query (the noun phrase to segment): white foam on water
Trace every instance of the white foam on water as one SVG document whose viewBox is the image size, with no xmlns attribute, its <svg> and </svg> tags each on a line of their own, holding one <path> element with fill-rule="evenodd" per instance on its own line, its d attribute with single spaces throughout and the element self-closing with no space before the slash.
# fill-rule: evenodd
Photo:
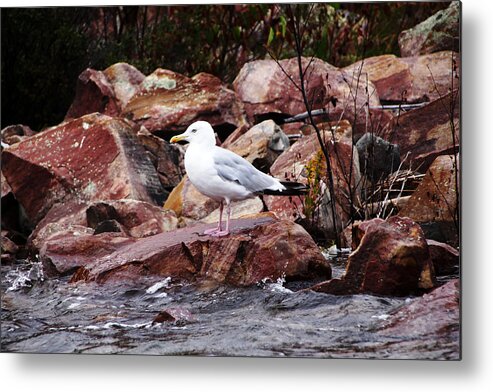
<svg viewBox="0 0 493 392">
<path fill-rule="evenodd" d="M 383 314 L 379 315 L 374 315 L 370 317 L 375 318 L 379 320 L 386 320 L 391 316 L 388 314 Z"/>
<path fill-rule="evenodd" d="M 146 291 L 147 294 L 153 294 L 157 292 L 159 290 L 163 288 L 168 288 L 170 284 L 171 280 L 171 277 L 168 277 L 163 280 L 156 283 L 148 288 Z"/>
<path fill-rule="evenodd" d="M 44 281 L 44 275 L 42 265 L 40 262 L 33 262 L 31 268 L 27 271 L 23 271 L 20 269 L 13 270 L 8 272 L 6 276 L 7 281 L 11 280 L 10 286 L 6 290 L 7 292 L 12 291 L 16 291 L 26 287 L 32 287 L 35 281 Z"/>
</svg>

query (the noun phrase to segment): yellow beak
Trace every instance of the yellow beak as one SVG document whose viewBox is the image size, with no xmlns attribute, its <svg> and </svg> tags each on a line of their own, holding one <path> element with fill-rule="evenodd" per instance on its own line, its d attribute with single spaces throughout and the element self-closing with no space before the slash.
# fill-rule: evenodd
<svg viewBox="0 0 493 392">
<path fill-rule="evenodd" d="M 185 136 L 182 134 L 174 136 L 170 139 L 170 143 L 176 143 L 183 140 L 186 140 L 186 136 Z"/>
</svg>

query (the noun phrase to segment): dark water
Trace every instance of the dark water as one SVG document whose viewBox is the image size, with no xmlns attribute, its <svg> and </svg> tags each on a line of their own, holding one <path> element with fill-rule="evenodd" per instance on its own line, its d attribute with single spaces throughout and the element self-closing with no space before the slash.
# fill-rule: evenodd
<svg viewBox="0 0 493 392">
<path fill-rule="evenodd" d="M 368 295 L 335 296 L 307 291 L 293 291 L 296 285 L 280 282 L 262 282 L 251 288 L 214 287 L 202 285 L 182 284 L 165 279 L 156 284 L 142 282 L 133 286 L 102 286 L 95 284 L 68 284 L 67 279 L 55 280 L 44 279 L 40 265 L 21 262 L 14 265 L 2 266 L 2 308 L 1 327 L 2 351 L 16 352 L 69 353 L 100 353 L 175 355 L 358 358 L 456 359 L 458 355 L 458 336 L 456 332 L 438 336 L 389 336 L 379 330 L 388 315 L 413 298 L 380 297 Z M 152 322 L 165 309 L 180 315 L 176 321 Z M 334 275 L 343 274 L 344 261 L 333 261 Z"/>
</svg>

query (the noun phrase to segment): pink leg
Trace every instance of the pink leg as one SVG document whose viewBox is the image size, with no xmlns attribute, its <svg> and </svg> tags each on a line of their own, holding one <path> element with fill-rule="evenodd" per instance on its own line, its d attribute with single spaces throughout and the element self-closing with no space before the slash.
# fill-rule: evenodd
<svg viewBox="0 0 493 392">
<path fill-rule="evenodd" d="M 230 203 L 231 202 L 227 201 L 227 216 L 226 227 L 224 231 L 220 230 L 217 231 L 213 233 L 211 233 L 211 235 L 216 237 L 225 236 L 229 234 L 230 233 L 229 230 L 230 220 L 231 208 Z"/>
<path fill-rule="evenodd" d="M 209 235 L 214 235 L 214 234 L 222 231 L 222 223 L 223 207 L 223 203 L 221 200 L 219 210 L 219 220 L 218 225 L 217 227 L 212 229 L 208 229 L 204 231 L 204 234 Z"/>
</svg>

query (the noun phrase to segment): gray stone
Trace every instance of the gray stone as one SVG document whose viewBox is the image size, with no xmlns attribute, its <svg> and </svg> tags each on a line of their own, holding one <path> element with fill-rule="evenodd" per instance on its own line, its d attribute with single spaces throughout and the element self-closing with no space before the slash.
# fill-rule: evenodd
<svg viewBox="0 0 493 392">
<path fill-rule="evenodd" d="M 398 145 L 390 143 L 380 137 L 370 133 L 366 133 L 357 141 L 356 146 L 358 153 L 361 173 L 366 176 L 369 180 L 375 182 L 385 178 L 389 174 L 397 170 L 400 163 L 400 149 Z"/>
</svg>

